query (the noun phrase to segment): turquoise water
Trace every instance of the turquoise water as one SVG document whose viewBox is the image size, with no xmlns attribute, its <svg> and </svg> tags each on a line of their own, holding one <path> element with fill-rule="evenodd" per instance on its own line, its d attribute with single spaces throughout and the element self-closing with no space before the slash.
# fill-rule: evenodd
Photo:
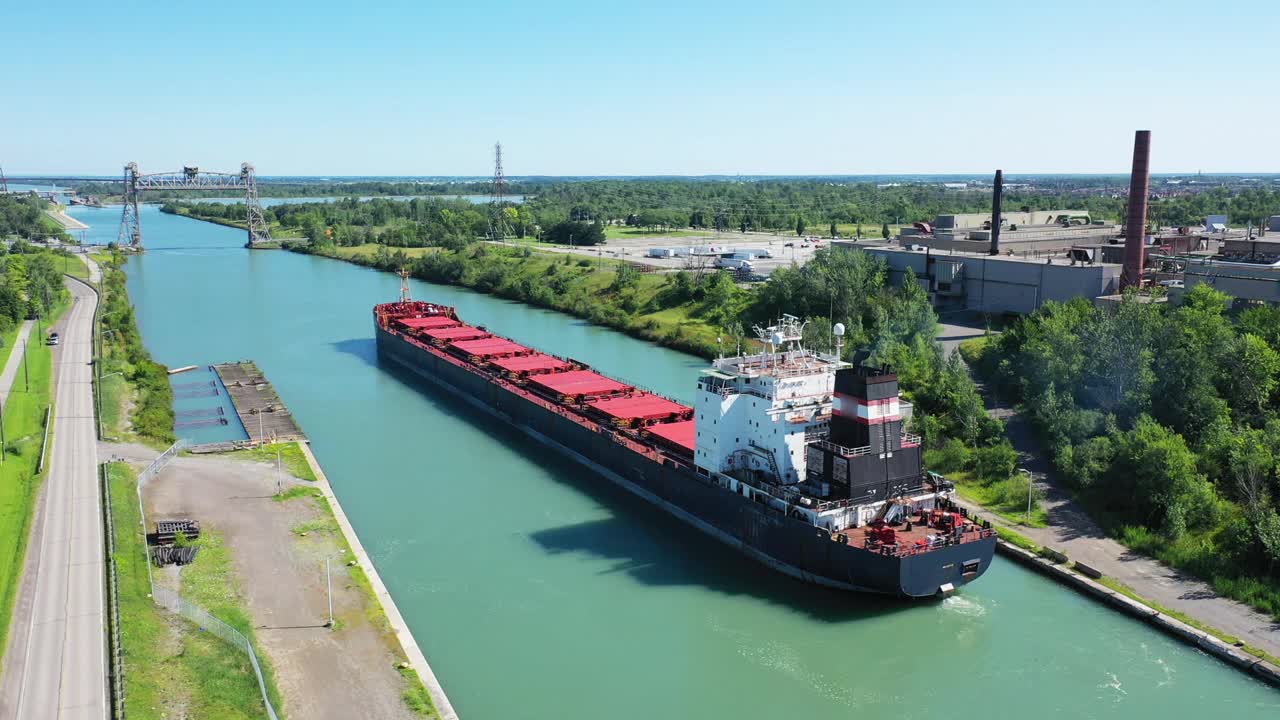
<svg viewBox="0 0 1280 720">
<path fill-rule="evenodd" d="M 194 444 L 211 443 L 249 439 L 237 415 L 229 395 L 211 366 L 203 364 L 193 370 L 170 376 L 170 384 L 174 394 L 175 435 Z"/>
<path fill-rule="evenodd" d="M 376 364 L 369 307 L 397 295 L 398 278 L 342 263 L 281 252 L 242 250 L 243 232 L 144 209 L 144 228 L 171 248 L 129 260 L 129 285 L 145 341 L 158 360 L 172 366 L 245 358 L 255 359 L 306 430 L 347 512 L 456 707 L 466 720 L 558 717 L 584 719 L 840 717 L 935 718 L 954 713 L 1062 718 L 1182 718 L 1214 713 L 1235 718 L 1280 717 L 1280 694 L 1202 654 L 1002 559 L 977 583 L 947 601 L 907 605 L 806 587 L 743 559 L 463 404 L 434 395 Z M 702 362 L 558 315 L 451 288 L 414 283 L 415 297 L 455 304 L 465 319 L 686 399 Z M 72 213 L 113 240 L 119 210 L 79 208 Z"/>
</svg>

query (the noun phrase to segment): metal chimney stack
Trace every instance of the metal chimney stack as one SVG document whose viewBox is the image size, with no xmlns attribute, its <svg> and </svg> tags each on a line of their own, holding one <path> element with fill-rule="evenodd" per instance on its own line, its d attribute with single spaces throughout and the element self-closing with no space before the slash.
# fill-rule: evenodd
<svg viewBox="0 0 1280 720">
<path fill-rule="evenodd" d="M 1149 192 L 1150 130 L 1138 130 L 1135 136 L 1126 228 L 1126 239 L 1121 284 L 1121 289 L 1139 286 L 1143 275 L 1145 239 Z"/>
<path fill-rule="evenodd" d="M 995 171 L 992 205 L 991 236 L 991 246 L 989 254 L 995 256 L 999 254 L 999 242 L 1001 226 L 1003 185 L 1002 170 L 998 169 Z"/>
</svg>

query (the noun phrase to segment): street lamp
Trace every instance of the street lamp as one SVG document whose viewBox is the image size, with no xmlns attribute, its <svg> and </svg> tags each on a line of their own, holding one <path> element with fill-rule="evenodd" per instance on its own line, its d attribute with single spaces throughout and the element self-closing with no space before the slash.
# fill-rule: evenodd
<svg viewBox="0 0 1280 720">
<path fill-rule="evenodd" d="M 346 550 L 340 550 L 325 557 L 326 571 L 326 579 L 328 598 L 328 620 L 324 626 L 332 628 L 334 625 L 333 608 L 331 574 L 331 559 L 339 555 L 345 554 Z"/>
<path fill-rule="evenodd" d="M 1033 484 L 1034 476 L 1029 470 L 1021 469 L 1020 472 L 1027 477 L 1028 485 L 1028 493 L 1027 508 L 1024 522 L 1028 526 L 1030 526 L 1030 517 L 1033 495 Z"/>
</svg>

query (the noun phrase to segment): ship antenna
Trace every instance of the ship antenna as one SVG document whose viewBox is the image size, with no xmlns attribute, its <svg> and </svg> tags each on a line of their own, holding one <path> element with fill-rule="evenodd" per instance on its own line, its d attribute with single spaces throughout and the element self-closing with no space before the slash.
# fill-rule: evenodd
<svg viewBox="0 0 1280 720">
<path fill-rule="evenodd" d="M 411 298 L 410 295 L 409 283 L 408 281 L 410 276 L 408 271 L 402 267 L 397 273 L 401 279 L 400 295 L 399 300 L 402 303 L 409 302 Z"/>
</svg>

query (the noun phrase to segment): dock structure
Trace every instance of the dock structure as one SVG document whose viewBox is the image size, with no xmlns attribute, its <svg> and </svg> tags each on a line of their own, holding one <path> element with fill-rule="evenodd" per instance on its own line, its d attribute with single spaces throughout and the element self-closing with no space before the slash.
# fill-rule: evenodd
<svg viewBox="0 0 1280 720">
<path fill-rule="evenodd" d="M 305 435 L 263 374 L 251 360 L 213 365 L 213 369 L 230 395 L 233 406 L 251 442 L 255 444 L 280 441 L 307 440 Z"/>
</svg>

